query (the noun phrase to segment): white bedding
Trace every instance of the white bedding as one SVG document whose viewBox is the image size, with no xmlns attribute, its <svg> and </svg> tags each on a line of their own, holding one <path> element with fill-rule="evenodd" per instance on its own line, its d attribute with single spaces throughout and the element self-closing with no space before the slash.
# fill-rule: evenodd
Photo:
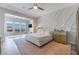
<svg viewBox="0 0 79 59">
<path fill-rule="evenodd" d="M 51 35 L 48 33 L 40 33 L 42 34 L 38 33 L 34 33 L 30 34 L 27 34 L 26 37 L 27 40 L 37 45 L 37 46 L 41 46 L 52 40 L 52 35 Z"/>
<path fill-rule="evenodd" d="M 37 33 L 33 33 L 31 34 L 27 34 L 34 37 L 39 37 L 37 38 L 49 36 L 51 35 L 46 33 L 44 34 Z"/>
</svg>

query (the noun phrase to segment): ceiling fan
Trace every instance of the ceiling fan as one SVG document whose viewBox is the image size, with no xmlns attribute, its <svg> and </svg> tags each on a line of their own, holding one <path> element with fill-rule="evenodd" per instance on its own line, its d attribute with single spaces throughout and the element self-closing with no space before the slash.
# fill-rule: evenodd
<svg viewBox="0 0 79 59">
<path fill-rule="evenodd" d="M 32 7 L 27 9 L 29 10 L 34 9 L 38 9 L 44 11 L 44 9 L 38 6 L 37 3 L 34 3 Z"/>
</svg>

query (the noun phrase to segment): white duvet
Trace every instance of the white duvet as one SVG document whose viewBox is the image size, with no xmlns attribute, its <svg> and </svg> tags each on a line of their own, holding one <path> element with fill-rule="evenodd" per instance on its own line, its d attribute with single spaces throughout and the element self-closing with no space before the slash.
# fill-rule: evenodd
<svg viewBox="0 0 79 59">
<path fill-rule="evenodd" d="M 41 33 L 43 34 L 37 33 L 31 33 L 33 34 L 28 34 L 29 36 L 38 37 L 38 38 L 43 37 L 50 36 L 50 34 L 46 33 L 45 34 Z"/>
<path fill-rule="evenodd" d="M 53 39 L 52 37 L 53 36 L 48 33 L 33 33 L 31 34 L 27 34 L 26 37 L 27 40 L 37 45 L 37 46 L 41 46 L 45 44 Z"/>
</svg>

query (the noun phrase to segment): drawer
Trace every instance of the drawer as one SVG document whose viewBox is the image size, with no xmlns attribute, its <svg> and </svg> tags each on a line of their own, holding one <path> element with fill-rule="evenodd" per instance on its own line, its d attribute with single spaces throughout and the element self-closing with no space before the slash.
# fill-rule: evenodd
<svg viewBox="0 0 79 59">
<path fill-rule="evenodd" d="M 65 35 L 58 34 L 54 34 L 54 41 L 55 41 L 59 43 L 66 44 L 67 42 L 67 36 Z"/>
</svg>

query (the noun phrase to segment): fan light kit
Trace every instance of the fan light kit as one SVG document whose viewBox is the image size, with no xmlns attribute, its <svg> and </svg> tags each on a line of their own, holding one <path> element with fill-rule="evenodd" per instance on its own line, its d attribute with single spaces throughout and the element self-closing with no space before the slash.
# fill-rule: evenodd
<svg viewBox="0 0 79 59">
<path fill-rule="evenodd" d="M 42 11 L 44 11 L 44 9 L 38 6 L 37 3 L 34 3 L 32 7 L 27 10 L 36 9 L 38 9 Z"/>
<path fill-rule="evenodd" d="M 38 7 L 37 6 L 33 6 L 33 9 L 38 9 Z"/>
</svg>

